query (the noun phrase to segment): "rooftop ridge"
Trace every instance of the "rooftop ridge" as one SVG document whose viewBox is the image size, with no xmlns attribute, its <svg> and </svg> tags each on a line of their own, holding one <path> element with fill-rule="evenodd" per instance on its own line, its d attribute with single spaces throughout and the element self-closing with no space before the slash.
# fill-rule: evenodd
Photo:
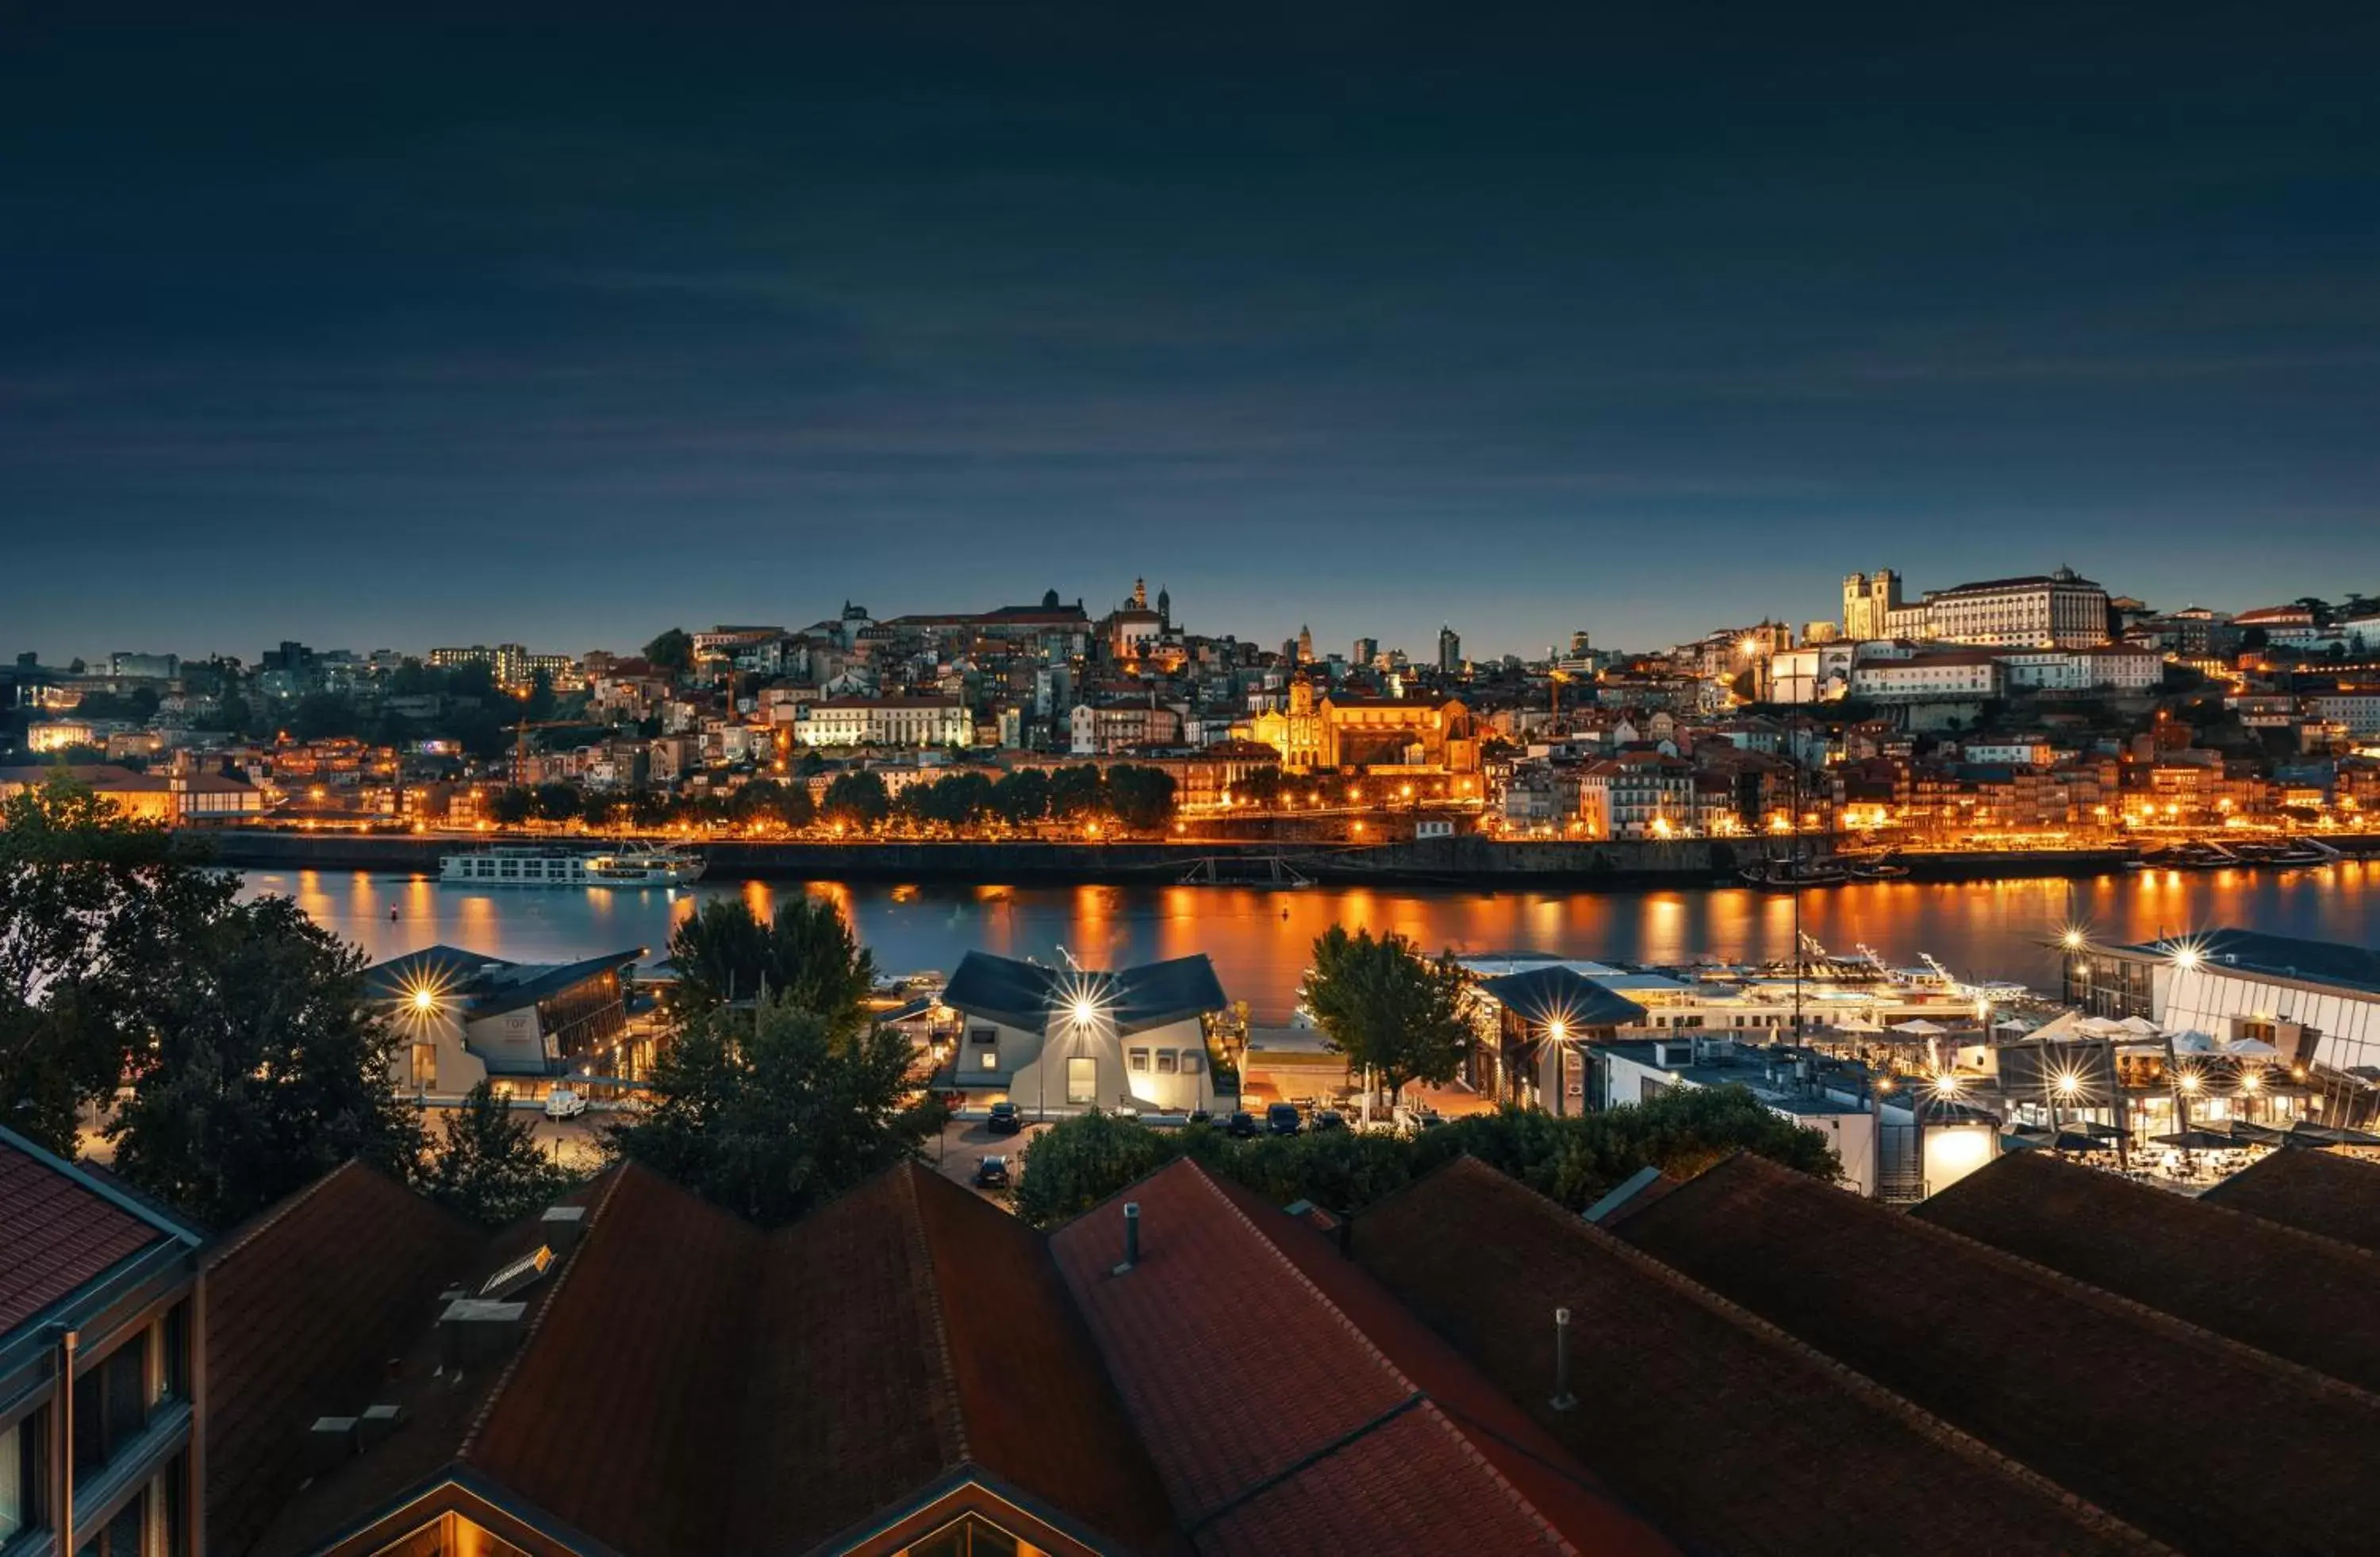
<svg viewBox="0 0 2380 1557">
<path fill-rule="evenodd" d="M 545 1298 L 491 1388 L 472 1416 L 454 1456 L 455 1463 L 468 1465 L 479 1439 L 547 1320 L 560 1302 L 565 1285 L 583 1251 L 589 1247 L 613 1199 L 631 1174 L 648 1172 L 631 1161 L 615 1172 L 589 1212 L 584 1230 L 562 1261 Z"/>
<path fill-rule="evenodd" d="M 938 1437 L 943 1438 L 946 1466 L 975 1464 L 969 1438 L 964 1394 L 960 1387 L 930 1241 L 926 1235 L 923 1213 L 918 1204 L 916 1175 L 920 1170 L 915 1162 L 903 1162 L 892 1170 L 899 1177 L 899 1189 L 907 1235 L 924 1279 L 922 1283 L 930 1300 L 923 1306 L 927 1318 L 927 1340 L 936 1367 L 937 1392 L 945 1409 L 937 1414 Z"/>
<path fill-rule="evenodd" d="M 5 1126 L 0 1126 L 0 1146 L 9 1147 L 42 1168 L 138 1221 L 162 1237 L 194 1248 L 203 1247 L 204 1234 L 177 1216 L 149 1201 L 144 1194 L 96 1175 L 83 1166 Z"/>
<path fill-rule="evenodd" d="M 1203 1190 L 1222 1204 L 1228 1213 L 1259 1241 L 1268 1259 L 1287 1271 L 1293 1281 L 1329 1313 L 1334 1322 L 1347 1333 L 1402 1387 L 1409 1397 L 1427 1406 L 1434 1417 L 1457 1436 L 1469 1458 L 1488 1474 L 1548 1538 L 1566 1551 L 1574 1550 L 1548 1516 L 1477 1449 L 1471 1433 L 1457 1425 L 1451 1412 L 1439 1408 L 1436 1399 L 1390 1358 L 1335 1300 L 1306 1274 L 1214 1179 L 1205 1165 L 1191 1159 L 1180 1159 L 1196 1174 Z M 1383 1415 L 1300 1464 L 1299 1468 L 1324 1459 L 1358 1441 L 1403 1413 L 1400 1410 Z M 1220 1508 L 1184 1519 L 1186 1531 L 1218 1515 Z M 1246 1501 L 1245 1493 L 1224 1506 Z M 1609 1499 L 1609 1494 L 1597 1487 L 1597 1494 Z"/>
<path fill-rule="evenodd" d="M 2004 1454 L 1863 1373 L 1596 1224 L 1571 1218 L 1562 1207 L 1466 1154 L 1437 1171 L 1449 1174 L 1468 1161 L 1474 1171 L 1504 1178 L 1566 1221 L 1574 1220 L 1592 1244 L 1671 1291 L 1744 1331 L 1778 1345 L 1829 1376 L 1858 1398 L 1894 1417 L 1924 1438 L 1964 1460 L 2015 1481 L 2056 1502 L 2087 1526 L 2145 1552 L 2171 1552 L 2169 1547 L 2030 1466 Z M 1398 1194 L 1427 1182 L 1427 1176 Z"/>
<path fill-rule="evenodd" d="M 374 1171 L 352 1157 L 334 1166 L 259 1215 L 239 1225 L 202 1254 L 202 1262 L 209 1270 L 239 1253 L 255 1239 L 287 1218 L 323 1189 L 331 1181 L 352 1169 L 367 1172 Z"/>
<path fill-rule="evenodd" d="M 2097 1308 L 2136 1320 L 2173 1339 L 2230 1355 L 2246 1364 L 2286 1376 L 2320 1393 L 2336 1394 L 2380 1414 L 2380 1395 L 2223 1335 L 1961 1234 L 1912 1217 L 1896 1216 L 1895 1220 L 1928 1236 L 1965 1248 Z M 1730 1171 L 1740 1160 L 1761 1163 L 1760 1170 L 1779 1175 L 1796 1173 L 1741 1150 L 1663 1198 L 1662 1204 L 1676 1200 L 1707 1177 Z M 1876 1206 L 1878 1214 L 1895 1215 Z M 1854 1200 L 1854 1204 L 1866 1207 L 1871 1203 Z"/>
</svg>

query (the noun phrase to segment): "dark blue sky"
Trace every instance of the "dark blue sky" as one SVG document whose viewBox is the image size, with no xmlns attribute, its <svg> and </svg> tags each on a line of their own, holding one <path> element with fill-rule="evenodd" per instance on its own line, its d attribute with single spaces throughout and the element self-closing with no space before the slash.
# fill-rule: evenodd
<svg viewBox="0 0 2380 1557">
<path fill-rule="evenodd" d="M 284 635 L 353 649 L 510 639 L 560 650 L 633 645 L 672 622 L 811 620 L 853 596 L 880 612 L 981 607 L 1058 590 L 1111 602 L 1144 573 L 1192 627 L 1277 640 L 1308 620 L 1326 648 L 1364 633 L 1424 651 L 1446 618 L 1474 651 L 1534 651 L 1573 627 L 1640 646 L 1763 614 L 1831 615 L 1841 573 L 1890 564 L 1921 587 L 2068 564 L 2163 605 L 2380 590 L 2380 30 L 2374 7 L 2011 6 L 930 6 L 557 7 L 67 6 L 7 10 L 0 46 L 0 651 L 255 651 Z"/>
</svg>

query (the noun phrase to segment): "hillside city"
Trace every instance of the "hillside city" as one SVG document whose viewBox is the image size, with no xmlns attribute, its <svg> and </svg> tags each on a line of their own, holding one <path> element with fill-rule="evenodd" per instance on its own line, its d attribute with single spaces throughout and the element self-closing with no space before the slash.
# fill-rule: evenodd
<svg viewBox="0 0 2380 1557">
<path fill-rule="evenodd" d="M 132 651 L 57 666 L 29 651 L 0 670 L 0 794 L 60 766 L 131 813 L 191 825 L 431 833 L 542 829 L 803 837 L 1256 836 L 1363 844 L 1459 833 L 1496 839 L 1649 840 L 1821 834 L 1869 848 L 2023 850 L 2195 839 L 2367 830 L 2380 809 L 2380 602 L 2363 595 L 2242 608 L 2155 608 L 2063 569 L 1912 593 L 1890 569 L 1848 577 L 1835 617 L 1726 626 L 1656 652 L 1597 648 L 1585 630 L 1537 658 L 1468 659 L 1452 626 L 1418 654 L 1362 638 L 1341 651 L 1300 632 L 1276 645 L 1198 633 L 1141 581 L 1110 606 L 1058 598 L 968 614 L 878 616 L 856 602 L 812 625 L 669 628 L 635 651 L 538 652 L 520 643 L 358 651 L 283 641 L 248 661 Z"/>
</svg>

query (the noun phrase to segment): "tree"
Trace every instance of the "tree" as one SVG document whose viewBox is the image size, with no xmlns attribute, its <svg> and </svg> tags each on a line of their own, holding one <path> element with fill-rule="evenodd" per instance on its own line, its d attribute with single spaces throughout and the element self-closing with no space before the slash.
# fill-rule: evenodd
<svg viewBox="0 0 2380 1557">
<path fill-rule="evenodd" d="M 224 729 L 236 734 L 247 731 L 252 724 L 254 716 L 250 705 L 245 697 L 237 693 L 227 693 L 221 699 L 219 707 L 219 723 Z"/>
<path fill-rule="evenodd" d="M 537 803 L 535 792 L 524 786 L 511 785 L 498 791 L 488 798 L 489 818 L 499 826 L 513 827 L 528 821 L 535 811 Z"/>
<path fill-rule="evenodd" d="M 1037 1134 L 1026 1149 L 1014 1204 L 1021 1219 L 1046 1229 L 1080 1214 L 1181 1156 L 1189 1155 L 1277 1205 L 1303 1198 L 1340 1213 L 1354 1213 L 1461 1155 L 1472 1155 L 1573 1210 L 1581 1210 L 1648 1165 L 1674 1177 L 1692 1177 L 1736 1150 L 1749 1151 L 1828 1181 L 1840 1177 L 1840 1161 L 1827 1137 L 1773 1112 L 1742 1087 L 1709 1089 L 1670 1089 L 1641 1104 L 1564 1118 L 1514 1108 L 1466 1118 L 1413 1136 L 1344 1130 L 1234 1141 L 1202 1125 L 1168 1132 L 1097 1111 L 1064 1120 Z"/>
<path fill-rule="evenodd" d="M 236 882 L 200 871 L 162 825 L 127 819 L 103 798 L 62 776 L 0 802 L 0 1121 L 67 1157 L 76 1154 L 77 1111 L 107 1096 L 123 1079 L 130 1049 L 147 1031 L 142 995 L 163 970 L 176 921 L 217 912 L 237 892 Z"/>
<path fill-rule="evenodd" d="M 358 735 L 361 729 L 361 720 L 353 703 L 345 695 L 333 692 L 315 692 L 300 699 L 288 723 L 291 733 L 302 742 Z"/>
<path fill-rule="evenodd" d="M 730 809 L 735 821 L 771 822 L 795 829 L 808 825 L 815 814 L 808 785 L 799 784 L 789 785 L 771 779 L 755 779 L 736 790 L 731 799 Z"/>
<path fill-rule="evenodd" d="M 828 1018 L 773 998 L 752 1013 L 716 1009 L 695 1018 L 662 1056 L 653 1075 L 651 1107 L 610 1135 L 611 1148 L 763 1228 L 788 1223 L 886 1168 L 918 1156 L 922 1143 L 941 1127 L 942 1108 L 914 1086 L 910 1042 L 895 1030 L 875 1027 L 839 1038 Z"/>
<path fill-rule="evenodd" d="M 1105 786 L 1099 767 L 1091 764 L 1080 764 L 1053 770 L 1048 774 L 1048 815 L 1061 821 L 1075 821 L 1100 815 L 1106 810 Z"/>
<path fill-rule="evenodd" d="M 1348 1056 L 1351 1066 L 1375 1071 L 1392 1100 L 1412 1081 L 1445 1082 L 1455 1075 L 1472 1032 L 1462 1007 L 1466 977 L 1450 953 L 1428 960 L 1404 936 L 1392 932 L 1375 940 L 1366 929 L 1350 937 L 1342 926 L 1334 926 L 1314 943 L 1314 961 L 1301 986 L 1301 996 L 1335 1046 Z"/>
<path fill-rule="evenodd" d="M 673 627 L 663 631 L 643 647 L 643 657 L 658 670 L 673 676 L 682 676 L 691 669 L 693 662 L 693 645 L 690 636 L 680 628 Z"/>
<path fill-rule="evenodd" d="M 288 897 L 268 897 L 243 904 L 220 901 L 211 912 L 180 921 L 140 1003 L 146 1031 L 129 1055 L 133 1089 L 107 1127 L 119 1174 L 206 1223 L 221 1228 L 262 1210 L 344 1161 L 358 1159 L 403 1178 L 418 1165 L 421 1132 L 412 1110 L 395 1095 L 391 1065 L 400 1035 L 365 990 L 363 953 L 318 926 Z"/>
<path fill-rule="evenodd" d="M 993 784 L 990 805 L 994 814 L 1014 826 L 1038 821 L 1048 815 L 1050 808 L 1050 786 L 1048 774 L 1041 769 L 1022 769 L 1008 773 Z"/>
<path fill-rule="evenodd" d="M 1175 780 L 1162 770 L 1133 764 L 1118 764 L 1110 768 L 1105 775 L 1108 806 L 1119 822 L 1129 829 L 1151 832 L 1162 828 L 1172 820 L 1175 807 Z"/>
<path fill-rule="evenodd" d="M 575 785 L 562 782 L 550 782 L 537 785 L 533 793 L 535 811 L 540 820 L 552 822 L 565 822 L 580 814 L 582 801 L 579 791 Z"/>
<path fill-rule="evenodd" d="M 532 724 L 549 722 L 554 717 L 556 699 L 550 672 L 540 669 L 534 673 L 531 685 L 523 702 L 522 717 Z"/>
<path fill-rule="evenodd" d="M 892 800 L 883 778 L 873 772 L 845 772 L 831 781 L 824 795 L 823 812 L 829 820 L 862 831 L 879 824 L 891 815 Z"/>
<path fill-rule="evenodd" d="M 613 824 L 623 814 L 624 805 L 619 797 L 604 791 L 589 790 L 580 797 L 579 813 L 584 823 L 590 831 L 599 831 Z"/>
<path fill-rule="evenodd" d="M 420 1186 L 432 1199 L 473 1221 L 492 1226 L 511 1222 L 552 1202 L 565 1188 L 571 1178 L 536 1145 L 532 1125 L 514 1117 L 507 1102 L 496 1095 L 492 1083 L 483 1077 L 465 1098 L 462 1106 L 441 1118 L 441 1142 L 427 1157 Z"/>
<path fill-rule="evenodd" d="M 679 1011 L 699 1013 L 736 1000 L 768 995 L 816 1015 L 839 1037 L 855 1031 L 865 1022 L 865 1004 L 878 974 L 872 954 L 860 946 L 849 922 L 831 899 L 800 895 L 782 904 L 765 926 L 742 897 L 713 899 L 674 929 L 669 954 L 678 975 L 674 999 Z"/>
</svg>

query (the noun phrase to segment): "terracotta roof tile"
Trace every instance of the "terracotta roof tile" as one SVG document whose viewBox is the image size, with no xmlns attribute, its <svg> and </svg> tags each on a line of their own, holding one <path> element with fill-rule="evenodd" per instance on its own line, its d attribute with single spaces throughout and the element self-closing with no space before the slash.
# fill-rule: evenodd
<svg viewBox="0 0 2380 1557">
<path fill-rule="evenodd" d="M 2057 1490 L 2023 1477 L 1977 1444 L 1477 1161 L 1465 1157 L 1370 1209 L 1355 1222 L 1354 1260 L 1425 1320 L 1586 1466 L 1693 1550 L 1742 1553 L 1893 1551 L 1922 1528 L 1926 1551 L 1946 1553 L 2082 1553 L 2124 1550 L 2129 1533 L 2067 1503 Z M 1583 1405 L 1563 1413 L 1550 1409 L 1553 1309 L 1572 1311 L 1572 1390 Z"/>
<path fill-rule="evenodd" d="M 2206 1332 L 1746 1154 L 1727 1161 L 1624 1221 L 1619 1235 L 1864 1375 L 2155 1536 L 2195 1552 L 2342 1550 L 2359 1545 L 2380 1516 L 2380 1490 L 2368 1472 L 2380 1450 L 2380 1401 Z"/>
<path fill-rule="evenodd" d="M 402 1357 L 433 1321 L 440 1287 L 470 1275 L 486 1236 L 370 1168 L 351 1162 L 334 1170 L 211 1255 L 208 1263 L 208 1500 L 211 1545 L 224 1554 L 246 1551 L 303 1480 L 303 1434 L 319 1416 L 352 1414 L 376 1400 L 390 1358 Z"/>
<path fill-rule="evenodd" d="M 2322 1150 L 2292 1149 L 2275 1152 L 2204 1193 L 2204 1201 L 2375 1251 L 2380 1251 L 2380 1166 Z"/>
<path fill-rule="evenodd" d="M 2297 1363 L 2378 1392 L 2380 1384 L 2380 1257 L 2341 1243 L 2032 1151 L 2007 1155 L 1914 1209 L 1912 1215 Z M 2276 1272 L 2288 1271 L 2285 1300 L 2276 1300 Z"/>
<path fill-rule="evenodd" d="M 46 1153 L 18 1148 L 12 1140 L 0 1139 L 0 1335 L 14 1330 L 126 1259 L 167 1239 L 166 1233 L 79 1180 Z"/>
<path fill-rule="evenodd" d="M 1469 1415 L 1510 1417 L 1504 1404 L 1443 1347 L 1429 1355 L 1417 1324 L 1351 1266 L 1329 1274 L 1329 1292 L 1287 1250 L 1336 1260 L 1305 1223 L 1220 1186 L 1193 1161 L 1181 1160 L 1124 1193 L 1143 1210 L 1142 1258 L 1127 1274 L 1112 1273 L 1123 1256 L 1122 1215 L 1115 1200 L 1058 1231 L 1051 1246 L 1189 1533 L 1203 1551 L 1415 1550 L 1409 1504 L 1427 1507 L 1441 1526 L 1453 1521 L 1471 1551 L 1517 1551 L 1564 1544 L 1562 1533 L 1480 1447 L 1486 1433 Z M 1543 1442 L 1533 1479 L 1557 1487 L 1548 1501 L 1594 1531 L 1598 1551 L 1666 1550 L 1666 1542 L 1599 1496 L 1556 1446 Z M 1376 1329 L 1414 1359 L 1428 1385 L 1401 1368 L 1370 1333 Z M 1524 1452 L 1498 1443 L 1498 1459 Z M 1451 1404 L 1439 1411 L 1431 1386 Z"/>
</svg>

